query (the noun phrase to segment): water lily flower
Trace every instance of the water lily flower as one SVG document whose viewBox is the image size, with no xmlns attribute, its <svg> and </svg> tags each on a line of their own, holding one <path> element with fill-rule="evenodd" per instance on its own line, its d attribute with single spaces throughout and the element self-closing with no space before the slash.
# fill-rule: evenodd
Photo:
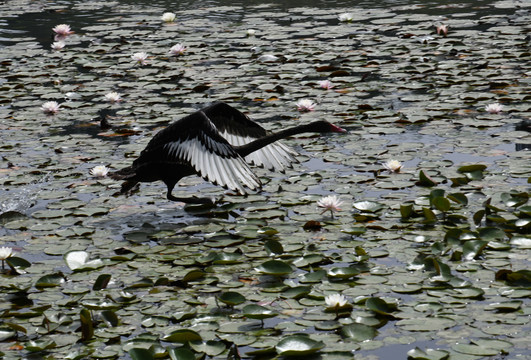
<svg viewBox="0 0 531 360">
<path fill-rule="evenodd" d="M 0 260 L 5 260 L 13 255 L 13 251 L 12 248 L 8 247 L 0 247 Z"/>
<path fill-rule="evenodd" d="M 296 103 L 297 107 L 298 110 L 302 112 L 309 111 L 313 111 L 316 105 L 314 102 L 308 99 L 301 99 Z"/>
<path fill-rule="evenodd" d="M 271 54 L 263 54 L 265 55 L 261 55 L 258 59 L 258 61 L 263 62 L 274 62 L 280 59 L 276 56 Z"/>
<path fill-rule="evenodd" d="M 141 65 L 143 65 L 147 64 L 147 62 L 148 54 L 145 52 L 139 52 L 131 55 L 131 58 L 137 63 Z"/>
<path fill-rule="evenodd" d="M 326 89 L 328 90 L 333 88 L 335 86 L 328 80 L 321 80 L 323 81 L 319 81 L 318 83 L 321 88 Z"/>
<path fill-rule="evenodd" d="M 342 294 L 336 293 L 337 294 L 332 294 L 328 295 L 325 297 L 325 301 L 327 308 L 331 309 L 335 309 L 340 308 L 346 305 L 347 301 L 347 299 Z"/>
<path fill-rule="evenodd" d="M 170 48 L 169 52 L 171 53 L 169 54 L 176 56 L 183 55 L 186 50 L 186 47 L 179 43 Z"/>
<path fill-rule="evenodd" d="M 53 50 L 58 51 L 62 50 L 65 46 L 65 42 L 63 41 L 57 41 L 52 43 L 51 48 Z"/>
<path fill-rule="evenodd" d="M 401 169 L 403 165 L 400 161 L 396 160 L 388 160 L 388 161 L 382 164 L 388 171 L 397 173 L 400 172 Z"/>
<path fill-rule="evenodd" d="M 45 101 L 41 107 L 42 111 L 48 114 L 54 114 L 58 113 L 60 106 L 56 101 L 47 101 L 46 103 Z"/>
<path fill-rule="evenodd" d="M 254 29 L 248 29 L 247 32 L 247 36 L 252 37 L 250 36 L 255 36 L 256 32 Z"/>
<path fill-rule="evenodd" d="M 166 12 L 161 16 L 161 20 L 167 23 L 171 23 L 174 22 L 175 18 L 176 18 L 176 14 L 171 12 Z"/>
<path fill-rule="evenodd" d="M 101 178 L 106 177 L 109 171 L 109 167 L 108 169 L 105 165 L 99 165 L 97 166 L 96 166 L 90 170 L 90 174 L 93 176 Z"/>
<path fill-rule="evenodd" d="M 338 17 L 339 21 L 344 22 L 351 22 L 353 19 L 353 15 L 351 13 L 347 12 L 346 13 L 342 13 L 338 15 Z"/>
<path fill-rule="evenodd" d="M 106 100 L 112 103 L 114 103 L 122 101 L 121 95 L 117 92 L 113 91 L 106 94 L 105 97 Z"/>
<path fill-rule="evenodd" d="M 503 109 L 503 105 L 502 105 L 498 103 L 492 103 L 494 104 L 489 104 L 485 107 L 485 111 L 492 114 L 499 114 Z"/>
<path fill-rule="evenodd" d="M 448 32 L 448 26 L 443 24 L 436 26 L 436 31 L 438 35 L 442 35 L 442 36 L 446 37 Z"/>
<path fill-rule="evenodd" d="M 65 24 L 60 24 L 58 25 L 57 25 L 52 29 L 56 34 L 57 35 L 64 37 L 69 36 L 67 35 L 73 34 L 69 25 Z"/>
<path fill-rule="evenodd" d="M 321 213 L 321 215 L 325 213 L 326 211 L 330 211 L 331 213 L 332 218 L 335 211 L 342 211 L 339 207 L 343 202 L 339 200 L 339 198 L 335 195 L 330 195 L 328 196 L 322 197 L 317 203 L 318 207 L 320 207 L 324 209 Z"/>
<path fill-rule="evenodd" d="M 81 95 L 75 92 L 66 92 L 64 98 L 68 101 L 79 99 L 81 98 Z"/>
<path fill-rule="evenodd" d="M 2 263 L 2 270 L 4 270 L 4 262 L 5 260 L 13 255 L 13 251 L 12 248 L 6 247 L 0 247 L 0 259 Z"/>
</svg>

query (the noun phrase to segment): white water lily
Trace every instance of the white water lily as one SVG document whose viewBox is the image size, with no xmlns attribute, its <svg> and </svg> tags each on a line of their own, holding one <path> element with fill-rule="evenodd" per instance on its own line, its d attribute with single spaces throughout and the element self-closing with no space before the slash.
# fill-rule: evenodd
<svg viewBox="0 0 531 360">
<path fill-rule="evenodd" d="M 176 14 L 172 12 L 166 12 L 161 16 L 161 20 L 167 23 L 171 23 L 174 22 L 175 18 L 176 18 Z"/>
<path fill-rule="evenodd" d="M 122 100 L 121 96 L 118 92 L 112 91 L 114 92 L 110 92 L 105 95 L 105 99 L 110 102 L 112 103 L 119 102 Z"/>
<path fill-rule="evenodd" d="M 90 170 L 90 174 L 93 176 L 101 178 L 106 177 L 109 171 L 109 167 L 108 169 L 105 165 L 99 165 L 97 166 L 96 166 Z"/>
<path fill-rule="evenodd" d="M 70 26 L 66 24 L 59 24 L 52 28 L 52 29 L 57 35 L 65 37 L 73 33 L 71 30 Z"/>
<path fill-rule="evenodd" d="M 179 43 L 170 48 L 169 52 L 171 53 L 169 54 L 176 56 L 183 55 L 186 50 L 186 47 Z"/>
<path fill-rule="evenodd" d="M 403 165 L 400 161 L 396 160 L 392 159 L 394 160 L 389 160 L 386 162 L 382 164 L 385 168 L 391 172 L 395 172 L 396 173 L 400 172 L 401 169 Z"/>
<path fill-rule="evenodd" d="M 258 61 L 261 62 L 274 62 L 280 59 L 276 56 L 271 54 L 265 54 L 258 57 Z"/>
<path fill-rule="evenodd" d="M 485 111 L 492 114 L 499 114 L 503 109 L 503 105 L 502 105 L 498 103 L 493 103 L 485 106 Z"/>
<path fill-rule="evenodd" d="M 141 65 L 145 65 L 147 62 L 148 54 L 145 52 L 138 52 L 133 54 L 132 53 L 131 57 L 135 62 Z"/>
<path fill-rule="evenodd" d="M 0 247 L 0 260 L 4 261 L 5 260 L 13 255 L 13 251 L 12 248 L 8 247 Z"/>
<path fill-rule="evenodd" d="M 0 247 L 0 260 L 2 264 L 2 271 L 5 269 L 4 264 L 4 262 L 5 260 L 13 255 L 13 251 L 12 248 L 6 247 Z"/>
<path fill-rule="evenodd" d="M 59 51 L 63 49 L 65 46 L 65 42 L 63 41 L 55 41 L 57 42 L 53 42 L 51 46 L 51 49 L 55 51 Z"/>
<path fill-rule="evenodd" d="M 338 17 L 339 21 L 344 22 L 351 22 L 353 19 L 353 15 L 351 13 L 347 12 L 346 13 L 342 13 L 338 15 Z"/>
<path fill-rule="evenodd" d="M 332 294 L 328 295 L 325 297 L 325 301 L 327 308 L 331 309 L 335 309 L 340 308 L 346 305 L 347 303 L 347 299 L 342 294 L 336 293 L 337 294 Z"/>
<path fill-rule="evenodd" d="M 301 99 L 296 103 L 297 107 L 298 110 L 302 112 L 311 111 L 313 111 L 315 108 L 316 104 L 312 101 L 308 99 Z"/>
<path fill-rule="evenodd" d="M 336 211 L 342 211 L 339 207 L 343 202 L 339 200 L 339 198 L 335 195 L 330 195 L 328 196 L 322 197 L 317 203 L 318 206 L 324 209 L 321 214 L 323 214 L 327 211 L 331 211 L 331 215 L 333 218 L 333 213 Z"/>
<path fill-rule="evenodd" d="M 328 80 L 321 80 L 323 81 L 319 81 L 318 83 L 321 88 L 326 89 L 328 90 L 333 88 L 335 86 Z"/>
<path fill-rule="evenodd" d="M 48 114 L 55 114 L 59 111 L 60 105 L 55 101 L 46 101 L 48 102 L 44 102 L 41 107 L 42 111 Z"/>
</svg>

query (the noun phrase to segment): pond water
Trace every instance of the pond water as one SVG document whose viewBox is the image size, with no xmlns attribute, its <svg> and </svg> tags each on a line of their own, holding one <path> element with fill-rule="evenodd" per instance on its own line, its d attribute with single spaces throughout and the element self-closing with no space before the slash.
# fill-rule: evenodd
<svg viewBox="0 0 531 360">
<path fill-rule="evenodd" d="M 300 355 L 320 359 L 479 359 L 490 358 L 519 359 L 531 356 L 528 343 L 531 288 L 531 209 L 529 205 L 531 97 L 529 89 L 531 7 L 528 1 L 237 1 L 12 1 L 0 3 L 0 243 L 16 253 L 2 262 L 0 296 L 0 357 L 7 359 L 156 358 L 270 358 Z M 143 184 L 130 196 L 117 195 L 121 184 L 106 177 L 91 176 L 90 170 L 101 164 L 114 171 L 130 164 L 156 132 L 176 120 L 215 101 L 225 101 L 272 131 L 316 120 L 327 120 L 348 130 L 346 134 L 301 135 L 283 141 L 300 153 L 297 164 L 283 173 L 253 168 L 264 184 L 261 192 L 241 197 L 194 176 L 183 179 L 174 191 L 175 196 L 214 196 L 220 201 L 214 206 L 190 206 L 166 200 L 164 183 Z M 316 202 L 326 195 L 338 195 L 341 210 L 323 212 Z M 327 295 L 343 294 L 348 304 L 335 309 L 326 306 Z M 61 40 L 54 37 L 52 27 L 68 23 L 74 32 Z M 315 102 L 314 111 L 300 112 L 296 103 L 304 98 Z M 61 104 L 56 114 L 45 114 L 41 107 L 49 100 Z M 147 52 L 147 64 L 134 63 L 132 53 Z M 104 95 L 116 90 L 123 100 L 111 104 Z M 176 13 L 176 21 L 165 24 L 160 16 L 169 11 Z M 186 47 L 184 54 L 172 55 L 169 48 L 179 43 Z M 390 159 L 402 162 L 395 172 L 384 166 Z M 50 49 L 58 40 L 65 42 L 62 49 Z M 319 85 L 325 79 L 333 84 L 328 90 Z M 104 117 L 111 127 L 101 126 Z"/>
</svg>

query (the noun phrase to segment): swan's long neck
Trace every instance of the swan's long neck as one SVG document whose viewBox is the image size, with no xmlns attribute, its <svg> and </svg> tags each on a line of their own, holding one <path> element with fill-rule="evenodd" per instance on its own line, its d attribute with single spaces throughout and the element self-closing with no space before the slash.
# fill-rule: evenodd
<svg viewBox="0 0 531 360">
<path fill-rule="evenodd" d="M 307 132 L 313 132 L 316 130 L 312 130 L 312 124 L 302 125 L 290 128 L 273 133 L 267 135 L 263 137 L 241 146 L 235 146 L 234 148 L 238 154 L 242 157 L 244 157 L 278 140 L 286 138 L 290 136 Z"/>
</svg>

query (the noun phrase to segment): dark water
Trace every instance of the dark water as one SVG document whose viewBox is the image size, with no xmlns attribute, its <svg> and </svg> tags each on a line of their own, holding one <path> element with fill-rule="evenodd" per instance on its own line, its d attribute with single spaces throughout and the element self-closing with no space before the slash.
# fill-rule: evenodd
<svg viewBox="0 0 531 360">
<path fill-rule="evenodd" d="M 352 6 L 370 9 L 385 9 L 400 13 L 405 12 L 412 15 L 419 13 L 433 15 L 446 16 L 472 12 L 472 16 L 478 18 L 487 15 L 506 14 L 512 10 L 493 7 L 494 1 L 490 0 L 477 1 L 473 0 L 463 1 L 424 1 L 402 0 L 350 1 L 331 0 L 326 1 L 312 0 L 269 1 L 259 0 L 240 0 L 232 1 L 228 0 L 206 1 L 176 1 L 163 0 L 153 1 L 138 0 L 126 2 L 128 6 L 134 6 L 149 8 L 160 8 L 160 11 L 189 11 L 195 9 L 215 7 L 234 7 L 228 11 L 224 11 L 220 14 L 213 11 L 209 22 L 218 18 L 224 21 L 231 20 L 237 22 L 248 11 L 257 6 L 266 6 L 277 11 L 287 11 L 291 9 L 301 7 L 321 9 L 330 9 L 331 13 L 337 13 L 341 11 L 348 11 Z M 32 37 L 44 47 L 48 47 L 53 42 L 49 29 L 58 24 L 65 23 L 71 24 L 76 28 L 92 25 L 100 19 L 120 14 L 120 6 L 105 6 L 97 11 L 75 9 L 84 2 L 76 1 L 58 1 L 51 8 L 35 6 L 20 14 L 14 16 L 4 17 L 0 14 L 0 47 L 16 41 L 21 37 Z"/>
</svg>

